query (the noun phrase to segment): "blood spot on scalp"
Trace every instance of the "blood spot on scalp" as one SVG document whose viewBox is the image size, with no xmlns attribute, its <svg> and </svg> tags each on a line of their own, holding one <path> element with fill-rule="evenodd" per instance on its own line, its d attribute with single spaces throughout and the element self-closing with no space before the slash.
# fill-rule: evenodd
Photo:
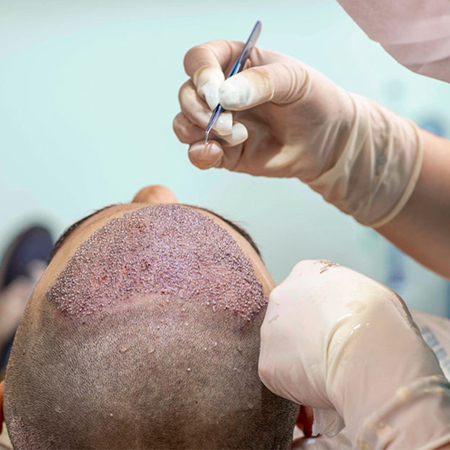
<svg viewBox="0 0 450 450">
<path fill-rule="evenodd" d="M 100 317 L 107 311 L 128 305 L 138 296 L 152 294 L 165 295 L 168 301 L 173 298 L 200 303 L 214 311 L 227 310 L 249 322 L 267 302 L 261 285 L 256 276 L 252 265 L 229 232 L 218 225 L 215 221 L 188 207 L 172 204 L 146 207 L 112 220 L 82 243 L 47 294 L 47 298 L 54 303 L 63 314 L 77 318 L 83 318 L 87 316 Z"/>
</svg>

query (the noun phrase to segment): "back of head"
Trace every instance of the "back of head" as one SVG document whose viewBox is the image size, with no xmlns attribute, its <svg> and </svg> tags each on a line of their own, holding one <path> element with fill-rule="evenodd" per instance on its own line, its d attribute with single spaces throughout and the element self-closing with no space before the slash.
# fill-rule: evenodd
<svg viewBox="0 0 450 450">
<path fill-rule="evenodd" d="M 175 205 L 162 205 L 142 209 L 113 220 L 82 243 L 48 292 L 44 301 L 31 300 L 18 331 L 7 370 L 5 388 L 5 416 L 14 449 L 116 449 L 289 448 L 297 410 L 295 405 L 270 393 L 261 383 L 258 376 L 259 330 L 267 301 L 251 264 L 230 234 L 211 219 L 189 208 Z"/>
</svg>

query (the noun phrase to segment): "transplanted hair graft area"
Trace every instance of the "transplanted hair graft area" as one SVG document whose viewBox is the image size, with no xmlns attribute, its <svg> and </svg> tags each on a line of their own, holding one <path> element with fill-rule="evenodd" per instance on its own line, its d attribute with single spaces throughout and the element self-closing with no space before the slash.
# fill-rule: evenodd
<svg viewBox="0 0 450 450">
<path fill-rule="evenodd" d="M 229 233 L 210 218 L 190 208 L 177 205 L 159 205 L 142 209 L 113 220 L 96 232 L 80 247 L 48 294 L 49 299 L 57 304 L 61 312 L 76 317 L 97 316 L 103 314 L 105 309 L 126 307 L 133 297 L 148 294 L 160 294 L 197 302 L 209 307 L 214 311 L 228 309 L 249 322 L 266 302 L 261 284 L 256 278 L 252 265 Z"/>
<path fill-rule="evenodd" d="M 251 262 L 229 232 L 208 216 L 186 206 L 171 204 L 144 207 L 111 220 L 82 242 L 42 298 L 32 297 L 17 332 L 6 374 L 5 391 L 5 416 L 14 449 L 236 449 L 289 448 L 298 407 L 274 395 L 263 386 L 258 377 L 259 333 L 267 300 Z"/>
</svg>

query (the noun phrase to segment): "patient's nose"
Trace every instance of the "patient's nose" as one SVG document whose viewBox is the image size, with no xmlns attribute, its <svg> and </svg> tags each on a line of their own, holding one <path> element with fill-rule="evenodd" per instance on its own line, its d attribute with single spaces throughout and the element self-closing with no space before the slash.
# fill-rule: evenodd
<svg viewBox="0 0 450 450">
<path fill-rule="evenodd" d="M 160 185 L 150 185 L 143 188 L 137 192 L 132 201 L 134 203 L 178 203 L 176 198 L 174 194 L 171 190 L 164 186 Z"/>
</svg>

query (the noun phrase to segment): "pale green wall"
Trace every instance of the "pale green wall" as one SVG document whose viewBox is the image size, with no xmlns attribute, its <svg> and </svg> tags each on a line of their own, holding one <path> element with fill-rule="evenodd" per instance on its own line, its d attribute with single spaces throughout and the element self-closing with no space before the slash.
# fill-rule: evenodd
<svg viewBox="0 0 450 450">
<path fill-rule="evenodd" d="M 264 22 L 259 46 L 300 58 L 348 89 L 379 101 L 418 122 L 431 115 L 448 125 L 450 110 L 450 86 L 412 74 L 392 60 L 378 45 L 370 41 L 335 2 L 291 1 L 263 2 L 147 1 L 51 0 L 0 0 L 0 241 L 4 246 L 6 239 L 28 219 L 47 217 L 58 233 L 75 220 L 95 209 L 111 203 L 128 201 L 140 186 L 152 183 L 164 184 L 173 189 L 181 202 L 202 205 L 243 223 L 261 246 L 267 264 L 276 281 L 281 281 L 297 261 L 306 258 L 324 258 L 337 261 L 385 282 L 390 268 L 388 244 L 374 232 L 364 228 L 329 205 L 299 181 L 256 178 L 215 169 L 204 173 L 191 166 L 186 155 L 186 146 L 179 143 L 172 131 L 172 119 L 178 113 L 177 92 L 186 77 L 182 68 L 183 55 L 190 46 L 212 39 L 244 40 L 257 18 Z M 449 310 L 450 300 L 445 298 L 447 282 L 407 260 L 405 268 L 406 284 L 401 290 L 409 305 L 442 314 Z"/>
</svg>

